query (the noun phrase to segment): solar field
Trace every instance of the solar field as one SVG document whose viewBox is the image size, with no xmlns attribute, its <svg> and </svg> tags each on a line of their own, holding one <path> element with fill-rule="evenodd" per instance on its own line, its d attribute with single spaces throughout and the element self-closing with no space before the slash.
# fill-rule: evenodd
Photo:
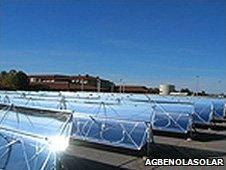
<svg viewBox="0 0 226 170">
<path fill-rule="evenodd" d="M 89 144 L 96 144 L 102 147 L 122 148 L 132 152 L 143 151 L 143 156 L 151 154 L 155 149 L 152 147 L 153 143 L 158 143 L 159 134 L 166 134 L 166 140 L 170 141 L 172 134 L 181 141 L 181 135 L 185 138 L 191 138 L 198 137 L 200 131 L 199 127 L 214 127 L 217 122 L 224 122 L 226 115 L 226 100 L 222 99 L 202 97 L 188 97 L 135 94 L 106 93 L 84 92 L 51 92 L 43 91 L 39 92 L 29 91 L 0 91 L 0 158 L 0 169 L 15 169 L 19 167 L 22 169 L 56 169 L 61 161 L 61 156 L 58 151 L 64 151 L 69 144 L 69 139 L 73 141 L 80 141 Z M 12 162 L 17 159 L 18 165 Z"/>
</svg>

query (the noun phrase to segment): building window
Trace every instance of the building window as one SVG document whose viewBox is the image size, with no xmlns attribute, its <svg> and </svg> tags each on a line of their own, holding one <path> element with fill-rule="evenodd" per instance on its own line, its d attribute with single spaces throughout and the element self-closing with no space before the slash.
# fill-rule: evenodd
<svg viewBox="0 0 226 170">
<path fill-rule="evenodd" d="M 30 78 L 30 82 L 36 82 L 36 78 Z"/>
</svg>

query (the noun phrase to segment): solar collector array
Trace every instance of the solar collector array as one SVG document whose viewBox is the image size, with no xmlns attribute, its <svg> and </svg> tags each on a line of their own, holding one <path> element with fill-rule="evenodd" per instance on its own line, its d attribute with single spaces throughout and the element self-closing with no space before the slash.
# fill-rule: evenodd
<svg viewBox="0 0 226 170">
<path fill-rule="evenodd" d="M 39 109 L 43 108 L 51 110 L 61 110 L 71 112 L 73 112 L 73 126 L 71 135 L 73 138 L 87 141 L 132 149 L 139 150 L 147 143 L 148 134 L 151 129 L 160 131 L 186 134 L 190 131 L 194 123 L 203 124 L 208 124 L 213 120 L 218 113 L 220 119 L 225 113 L 225 104 L 222 100 L 210 99 L 202 99 L 186 97 L 173 97 L 167 96 L 141 95 L 120 94 L 110 93 L 70 92 L 0 92 L 0 99 L 1 103 L 11 103 L 20 106 Z"/>
<path fill-rule="evenodd" d="M 91 107 L 98 107 L 104 105 L 107 109 L 105 115 L 101 113 L 103 117 L 107 115 L 113 117 L 117 117 L 118 119 L 122 119 L 142 121 L 146 121 L 153 117 L 152 121 L 154 126 L 157 130 L 174 131 L 176 132 L 187 133 L 189 125 L 188 123 L 190 118 L 190 116 L 193 112 L 193 107 L 190 105 L 170 104 L 160 103 L 162 104 L 150 103 L 139 103 L 131 102 L 127 100 L 123 100 L 115 97 L 115 101 L 111 100 L 105 100 L 105 98 L 90 98 L 88 99 L 83 97 L 75 100 L 65 100 L 66 104 L 65 109 L 74 111 L 80 113 L 92 115 L 95 112 L 92 110 L 87 110 Z M 25 105 L 33 107 L 43 107 L 55 109 L 62 105 L 60 97 L 52 98 L 47 99 L 42 97 L 38 98 L 27 98 L 27 100 L 23 100 L 25 99 L 20 97 L 18 98 L 13 98 L 10 102 L 19 104 L 20 105 Z M 177 128 L 173 128 L 169 126 L 166 128 L 160 126 L 160 123 L 155 122 L 160 122 L 158 118 L 162 118 L 164 120 L 169 119 L 168 122 L 170 122 L 176 126 L 177 122 L 173 119 L 177 118 L 178 124 L 182 123 Z M 183 119 L 186 122 L 182 122 Z M 181 125 L 184 130 L 180 127 Z M 100 112 L 104 109 L 102 108 Z"/>
<path fill-rule="evenodd" d="M 184 103 L 189 103 L 194 105 L 195 109 L 194 122 L 201 124 L 206 124 L 210 123 L 213 119 L 221 119 L 226 116 L 225 115 L 225 101 L 216 99 L 201 98 L 187 97 L 177 97 L 163 96 L 165 97 L 159 96 L 151 95 L 149 96 L 153 101 L 158 102 L 175 102 L 183 104 Z M 128 100 L 132 102 L 141 101 L 147 102 L 148 101 L 146 96 L 142 95 L 128 95 L 120 94 L 106 93 L 108 94 L 102 93 L 91 93 L 79 92 L 75 93 L 67 92 L 56 92 L 46 93 L 42 92 L 42 98 L 43 96 L 50 101 L 51 99 L 55 100 L 57 97 L 60 102 L 62 96 L 65 96 L 66 100 L 69 101 L 77 100 L 79 99 L 80 101 L 85 100 L 93 101 L 92 100 L 98 101 L 99 100 L 110 101 L 115 101 L 115 100 L 119 101 Z M 35 95 L 39 97 L 37 92 L 29 92 L 33 95 Z"/>
</svg>

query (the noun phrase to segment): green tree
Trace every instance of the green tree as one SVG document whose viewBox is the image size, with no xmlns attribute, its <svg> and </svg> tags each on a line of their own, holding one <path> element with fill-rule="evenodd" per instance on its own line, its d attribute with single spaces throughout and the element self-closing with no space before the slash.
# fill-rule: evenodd
<svg viewBox="0 0 226 170">
<path fill-rule="evenodd" d="M 179 91 L 182 93 L 187 93 L 189 95 L 193 94 L 193 92 L 187 88 L 183 88 Z"/>
<path fill-rule="evenodd" d="M 0 87 L 1 89 L 10 90 L 27 90 L 28 86 L 28 78 L 26 74 L 24 72 L 20 71 L 17 72 L 16 70 L 10 70 L 9 72 L 3 71 L 0 73 Z"/>
<path fill-rule="evenodd" d="M 159 88 L 150 88 L 149 91 L 149 93 L 155 94 L 159 94 Z"/>
</svg>

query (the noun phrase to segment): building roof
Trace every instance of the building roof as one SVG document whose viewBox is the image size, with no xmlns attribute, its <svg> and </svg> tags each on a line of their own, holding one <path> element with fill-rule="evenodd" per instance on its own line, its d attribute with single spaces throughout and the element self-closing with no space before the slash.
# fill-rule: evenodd
<svg viewBox="0 0 226 170">
<path fill-rule="evenodd" d="M 124 85 L 122 86 L 121 84 L 122 90 L 122 91 L 132 93 L 146 93 L 150 90 L 145 86 L 131 85 Z M 120 86 L 117 86 L 117 91 L 119 91 Z"/>
<path fill-rule="evenodd" d="M 65 78 L 69 78 L 70 77 L 66 75 L 54 74 L 38 74 L 34 75 L 28 75 L 29 79 L 31 77 L 44 78 L 53 78 L 58 77 L 63 78 L 67 77 Z"/>
</svg>

